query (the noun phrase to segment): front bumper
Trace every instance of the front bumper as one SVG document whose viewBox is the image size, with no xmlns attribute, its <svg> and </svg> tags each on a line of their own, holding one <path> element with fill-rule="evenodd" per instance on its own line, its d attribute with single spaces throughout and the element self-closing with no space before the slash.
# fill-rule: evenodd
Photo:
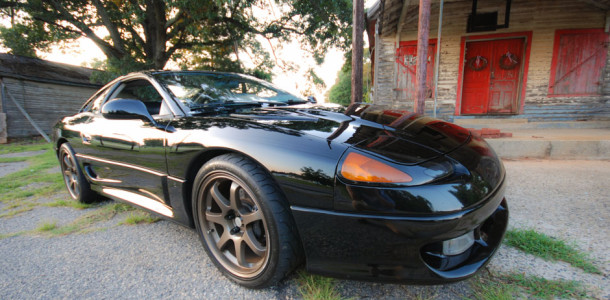
<svg viewBox="0 0 610 300">
<path fill-rule="evenodd" d="M 474 207 L 450 214 L 437 215 L 395 216 L 348 213 L 292 206 L 292 211 L 295 218 L 306 254 L 307 270 L 314 273 L 343 278 L 425 284 L 436 284 L 460 280 L 470 277 L 487 264 L 500 245 L 508 222 L 508 210 L 504 196 L 503 182 L 489 197 Z M 438 246 L 444 241 L 475 230 L 475 243 L 464 253 L 452 256 L 444 256 Z"/>
</svg>

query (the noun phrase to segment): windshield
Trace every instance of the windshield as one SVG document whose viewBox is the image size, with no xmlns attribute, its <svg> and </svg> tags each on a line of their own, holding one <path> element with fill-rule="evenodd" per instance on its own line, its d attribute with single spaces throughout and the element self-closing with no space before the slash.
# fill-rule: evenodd
<svg viewBox="0 0 610 300">
<path fill-rule="evenodd" d="M 177 72 L 175 73 L 160 73 L 153 76 L 171 93 L 174 98 L 180 101 L 192 110 L 196 110 L 206 107 L 232 106 L 239 105 L 255 104 L 263 106 L 272 105 L 298 104 L 308 102 L 299 97 L 277 88 L 266 82 L 248 78 L 233 74 L 200 73 L 196 72 Z"/>
</svg>

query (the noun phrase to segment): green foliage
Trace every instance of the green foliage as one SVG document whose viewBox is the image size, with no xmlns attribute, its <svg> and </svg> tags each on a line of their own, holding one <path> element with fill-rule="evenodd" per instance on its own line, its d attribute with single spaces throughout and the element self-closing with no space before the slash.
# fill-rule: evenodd
<svg viewBox="0 0 610 300">
<path fill-rule="evenodd" d="M 23 0 L 0 0 L 0 15 L 11 18 L 13 26 L 0 29 L 0 36 L 3 44 L 16 54 L 34 56 L 37 50 L 45 50 L 51 45 L 61 45 L 82 36 L 94 42 L 106 56 L 106 60 L 95 62 L 94 66 L 104 69 L 107 73 L 96 73 L 94 80 L 101 81 L 136 70 L 163 69 L 169 60 L 185 68 L 240 72 L 248 73 L 263 79 L 269 79 L 274 63 L 270 54 L 260 43 L 266 39 L 281 42 L 299 40 L 320 64 L 325 53 L 331 46 L 346 49 L 350 42 L 352 13 L 350 0 L 311 1 L 307 0 L 278 0 L 271 2 L 264 0 L 190 0 L 134 1 L 65 0 L 61 1 Z M 239 56 L 246 54 L 255 64 L 250 68 L 243 67 Z M 108 33 L 105 37 L 100 32 Z"/>
<path fill-rule="evenodd" d="M 328 98 L 330 102 L 345 105 L 349 105 L 351 101 L 351 76 L 352 72 L 351 61 L 351 51 L 345 54 L 345 62 L 338 74 L 336 82 L 329 91 Z M 371 68 L 371 64 L 368 49 L 364 49 L 365 58 L 364 56 L 363 75 L 363 102 L 371 102 L 370 96 L 371 88 L 371 78 L 370 74 Z"/>
<path fill-rule="evenodd" d="M 576 267 L 580 268 L 587 272 L 595 274 L 601 274 L 601 271 L 592 263 L 587 255 L 577 250 L 563 241 L 532 230 L 519 230 L 510 230 L 506 232 L 504 243 L 528 253 L 542 258 L 548 260 L 560 260 L 571 264 Z"/>
<path fill-rule="evenodd" d="M 51 231 L 57 228 L 56 222 L 45 222 L 41 224 L 36 228 L 36 231 L 41 232 L 46 232 Z"/>
<path fill-rule="evenodd" d="M 304 271 L 298 271 L 299 281 L 299 291 L 305 300 L 337 300 L 342 299 L 339 293 L 335 288 L 335 280 L 331 278 L 315 275 L 310 274 Z"/>
<path fill-rule="evenodd" d="M 522 274 L 510 274 L 491 277 L 480 277 L 472 280 L 471 285 L 474 295 L 474 299 L 487 300 L 491 300 L 530 299 L 580 299 L 589 298 L 586 291 L 579 282 L 571 280 L 550 280 L 535 276 L 526 276 Z"/>
<path fill-rule="evenodd" d="M 125 220 L 120 223 L 122 224 L 131 225 L 135 225 L 143 223 L 154 223 L 160 220 L 160 218 L 155 217 L 151 216 L 148 212 L 140 211 L 138 211 L 138 212 L 130 214 Z"/>
</svg>

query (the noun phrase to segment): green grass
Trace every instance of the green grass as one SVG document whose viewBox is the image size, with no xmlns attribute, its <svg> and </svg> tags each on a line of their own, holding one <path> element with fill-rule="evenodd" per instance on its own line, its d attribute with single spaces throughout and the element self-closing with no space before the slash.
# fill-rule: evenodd
<svg viewBox="0 0 610 300">
<path fill-rule="evenodd" d="M 91 208 L 96 206 L 96 204 L 90 204 L 82 203 L 77 201 L 60 199 L 54 202 L 52 202 L 44 204 L 45 206 L 52 207 L 71 207 L 80 210 Z"/>
<path fill-rule="evenodd" d="M 328 300 L 343 299 L 335 288 L 335 281 L 334 279 L 321 276 L 317 275 L 313 275 L 301 270 L 298 273 L 299 291 L 305 300 Z"/>
<path fill-rule="evenodd" d="M 471 283 L 474 299 L 485 300 L 533 299 L 581 299 L 590 298 L 585 290 L 579 282 L 571 280 L 550 280 L 535 276 L 526 276 L 522 274 L 509 274 L 495 277 L 483 276 L 473 279 Z"/>
<path fill-rule="evenodd" d="M 2 146 L 0 149 L 0 153 L 13 153 L 23 151 L 48 150 L 43 153 L 29 157 L 22 157 L 0 158 L 0 162 L 7 162 L 28 161 L 28 166 L 18 171 L 14 172 L 2 177 L 0 181 L 0 202 L 6 204 L 0 212 L 0 218 L 5 217 L 11 217 L 30 210 L 38 205 L 33 200 L 55 194 L 64 189 L 63 179 L 60 172 L 51 172 L 50 170 L 58 166 L 58 162 L 55 154 L 50 144 L 40 144 L 26 145 L 22 144 Z"/>
<path fill-rule="evenodd" d="M 49 169 L 58 166 L 58 162 L 54 152 L 50 149 L 44 153 L 32 157 L 28 157 L 27 160 L 30 164 L 28 167 L 13 173 L 4 176 L 0 182 L 0 201 L 4 202 L 8 200 L 14 201 L 34 196 L 44 196 L 55 193 L 63 188 L 63 180 L 60 172 L 49 173 Z"/>
<path fill-rule="evenodd" d="M 519 230 L 510 230 L 506 232 L 504 243 L 509 246 L 514 247 L 525 252 L 542 258 L 546 260 L 561 261 L 567 262 L 575 267 L 580 268 L 586 272 L 594 274 L 601 274 L 601 272 L 591 261 L 588 255 L 577 250 L 572 246 L 563 241 L 553 237 L 548 236 L 530 229 L 526 230 L 517 229 Z"/>
<path fill-rule="evenodd" d="M 45 150 L 51 149 L 52 147 L 50 143 L 47 143 L 38 141 L 34 143 L 13 143 L 0 146 L 0 155 L 3 154 L 34 151 Z"/>
<path fill-rule="evenodd" d="M 39 225 L 36 229 L 36 231 L 41 232 L 48 232 L 56 229 L 57 227 L 57 225 L 55 221 L 51 222 L 46 222 Z"/>
<path fill-rule="evenodd" d="M 136 208 L 120 203 L 110 203 L 108 204 L 102 204 L 97 206 L 97 209 L 90 211 L 79 217 L 70 223 L 63 226 L 54 228 L 47 233 L 51 236 L 59 236 L 77 233 L 85 233 L 97 230 L 92 227 L 97 223 L 111 220 L 118 213 L 137 210 Z"/>
<path fill-rule="evenodd" d="M 135 213 L 131 213 L 125 220 L 120 223 L 122 224 L 131 225 L 135 225 L 143 223 L 154 223 L 160 220 L 160 218 L 154 217 L 148 213 L 143 211 L 140 211 Z"/>
</svg>

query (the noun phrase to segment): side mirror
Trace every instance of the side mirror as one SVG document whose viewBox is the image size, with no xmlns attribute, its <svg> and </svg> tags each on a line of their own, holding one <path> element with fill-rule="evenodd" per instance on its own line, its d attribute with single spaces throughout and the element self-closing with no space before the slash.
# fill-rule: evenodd
<svg viewBox="0 0 610 300">
<path fill-rule="evenodd" d="M 307 101 L 309 101 L 311 103 L 316 104 L 317 102 L 316 98 L 313 96 L 309 96 L 307 97 Z"/>
<path fill-rule="evenodd" d="M 129 120 L 134 119 L 138 119 L 155 124 L 154 120 L 148 111 L 146 106 L 142 101 L 133 99 L 128 99 L 116 98 L 109 101 L 103 105 L 102 110 L 102 114 L 106 119 Z"/>
</svg>

